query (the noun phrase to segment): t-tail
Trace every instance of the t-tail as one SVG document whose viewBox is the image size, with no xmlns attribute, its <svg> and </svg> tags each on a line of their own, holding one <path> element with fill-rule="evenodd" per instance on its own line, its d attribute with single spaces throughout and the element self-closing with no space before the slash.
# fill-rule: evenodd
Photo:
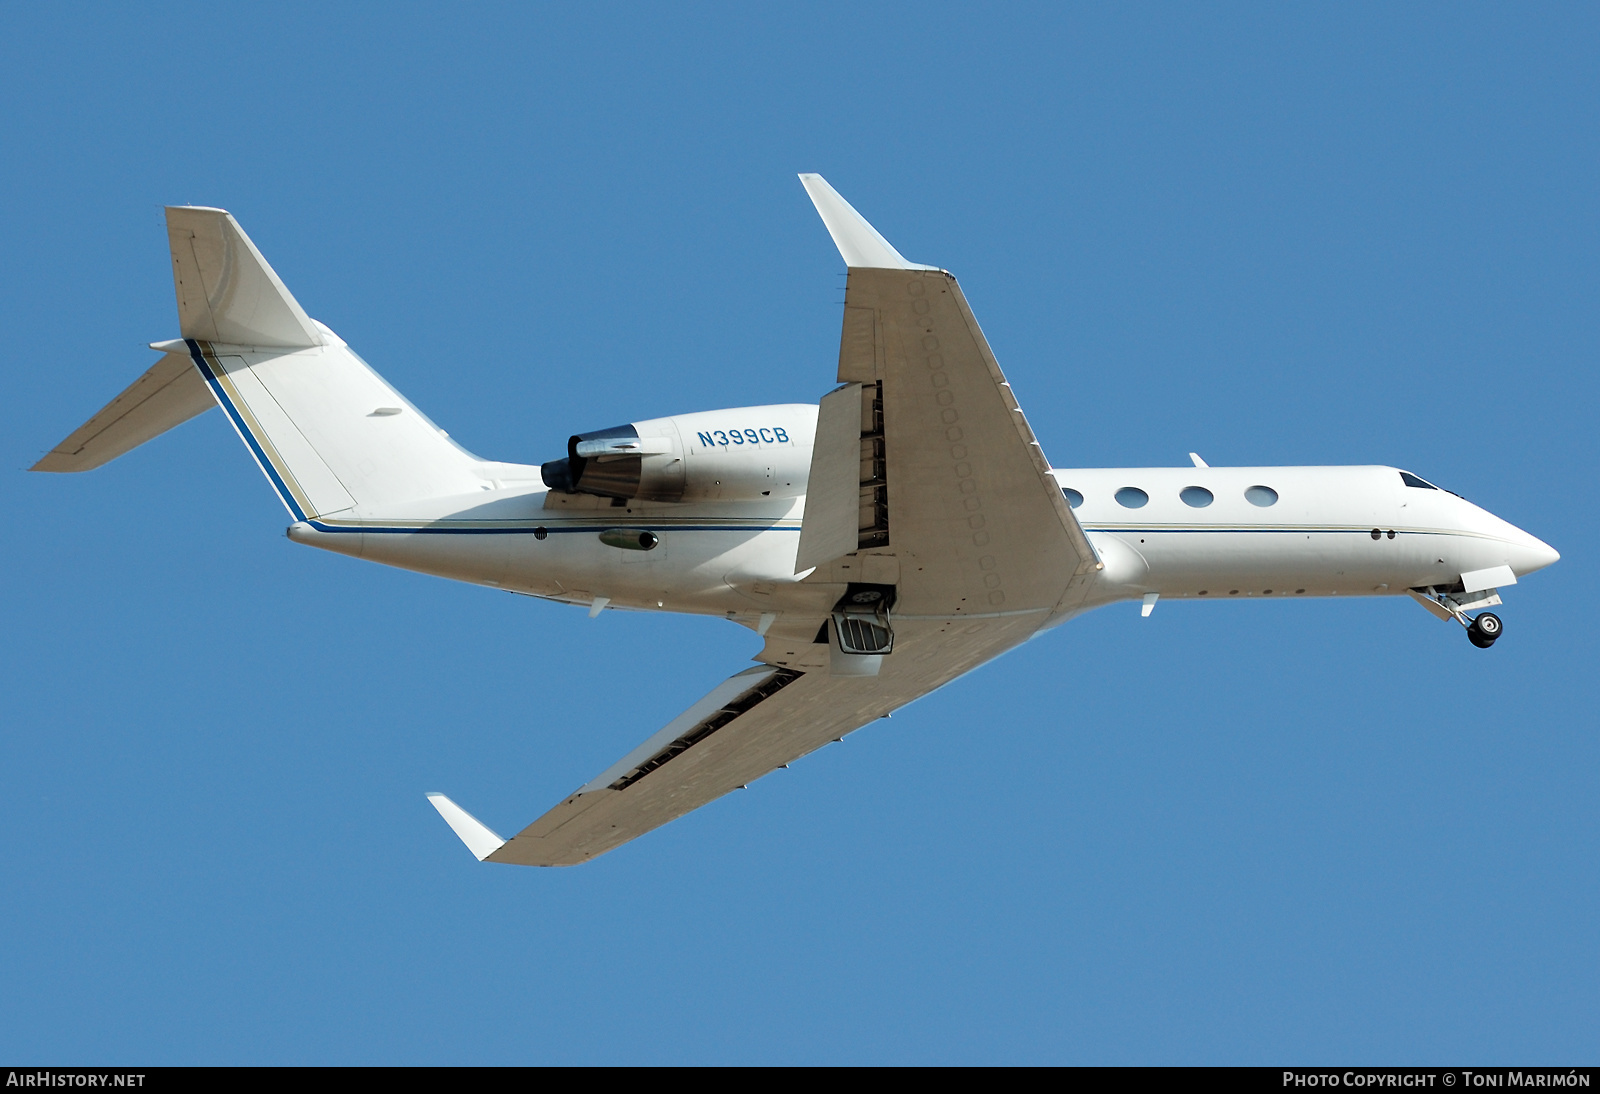
<svg viewBox="0 0 1600 1094">
<path fill-rule="evenodd" d="M 220 209 L 184 206 L 166 209 L 181 337 L 150 346 L 165 354 L 152 368 L 32 467 L 35 471 L 74 472 L 96 468 L 214 406 L 220 406 L 295 520 L 314 524 L 374 516 L 393 504 L 433 497 L 467 494 L 482 488 L 483 464 L 456 444 L 385 381 L 327 327 L 309 317 L 230 214 Z"/>
</svg>

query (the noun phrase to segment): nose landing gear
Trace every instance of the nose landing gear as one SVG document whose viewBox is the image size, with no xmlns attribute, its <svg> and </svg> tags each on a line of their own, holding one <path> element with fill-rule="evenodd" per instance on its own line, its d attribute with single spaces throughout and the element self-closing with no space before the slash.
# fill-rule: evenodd
<svg viewBox="0 0 1600 1094">
<path fill-rule="evenodd" d="M 1503 625 L 1499 617 L 1491 613 L 1483 612 L 1467 626 L 1467 635 L 1472 644 L 1480 648 L 1490 648 L 1503 632 Z"/>
<path fill-rule="evenodd" d="M 1501 601 L 1496 589 L 1483 590 L 1464 595 L 1461 591 L 1448 592 L 1432 587 L 1409 589 L 1411 596 L 1433 615 L 1447 622 L 1453 620 L 1463 626 L 1471 643 L 1476 647 L 1486 649 L 1492 646 L 1503 633 L 1503 624 L 1499 617 L 1486 611 L 1474 618 L 1466 614 L 1467 609 L 1499 605 Z"/>
</svg>

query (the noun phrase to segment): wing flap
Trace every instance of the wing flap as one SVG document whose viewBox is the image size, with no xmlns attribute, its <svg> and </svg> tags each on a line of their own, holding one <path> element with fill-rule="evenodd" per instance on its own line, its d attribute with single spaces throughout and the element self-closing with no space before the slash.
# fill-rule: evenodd
<svg viewBox="0 0 1600 1094">
<path fill-rule="evenodd" d="M 859 549 L 861 485 L 861 384 L 847 384 L 821 398 L 808 480 L 804 516 L 794 570 L 795 574 Z"/>
</svg>

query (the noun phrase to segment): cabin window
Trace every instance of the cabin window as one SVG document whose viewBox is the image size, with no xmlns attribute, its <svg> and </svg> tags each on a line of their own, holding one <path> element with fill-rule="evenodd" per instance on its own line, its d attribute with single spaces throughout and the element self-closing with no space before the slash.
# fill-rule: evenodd
<svg viewBox="0 0 1600 1094">
<path fill-rule="evenodd" d="M 1439 489 L 1432 484 L 1408 472 L 1401 471 L 1400 476 L 1404 485 L 1414 488 L 1433 490 Z"/>
<path fill-rule="evenodd" d="M 1278 493 L 1272 488 L 1262 485 L 1254 485 L 1245 490 L 1245 499 L 1257 507 L 1268 507 L 1274 505 L 1279 499 Z"/>
<path fill-rule="evenodd" d="M 1114 495 L 1117 502 L 1121 505 L 1128 508 L 1139 508 L 1145 506 L 1149 500 L 1147 493 L 1141 489 L 1134 487 L 1125 487 L 1118 490 Z"/>
<path fill-rule="evenodd" d="M 1084 498 L 1080 492 L 1074 489 L 1065 487 L 1061 490 L 1068 501 L 1070 506 L 1075 509 L 1079 507 L 1083 504 Z"/>
<path fill-rule="evenodd" d="M 1191 507 L 1200 508 L 1206 507 L 1213 503 L 1214 497 L 1211 491 L 1203 487 L 1195 486 L 1190 486 L 1183 489 L 1180 493 L 1180 497 L 1183 502 Z"/>
</svg>

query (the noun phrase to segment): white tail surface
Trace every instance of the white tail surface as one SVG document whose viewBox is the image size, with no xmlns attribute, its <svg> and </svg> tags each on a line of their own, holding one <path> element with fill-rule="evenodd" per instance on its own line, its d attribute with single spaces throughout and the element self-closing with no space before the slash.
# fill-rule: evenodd
<svg viewBox="0 0 1600 1094">
<path fill-rule="evenodd" d="M 194 359 L 236 428 L 297 521 L 353 511 L 352 515 L 373 515 L 392 503 L 473 492 L 481 488 L 478 461 L 454 443 L 329 331 L 331 344 L 292 352 L 270 352 L 195 341 Z"/>
<path fill-rule="evenodd" d="M 155 365 L 31 468 L 45 472 L 78 472 L 92 470 L 217 404 L 186 351 L 166 353 Z"/>
<path fill-rule="evenodd" d="M 321 333 L 229 213 L 219 209 L 183 206 L 166 209 L 181 332 L 184 338 L 263 347 L 307 347 L 323 344 Z"/>
<path fill-rule="evenodd" d="M 479 461 L 456 445 L 325 326 L 310 319 L 228 212 L 215 209 L 176 206 L 167 210 L 181 325 L 193 362 L 297 521 L 336 514 L 371 515 L 393 503 L 473 492 L 480 488 Z"/>
</svg>

